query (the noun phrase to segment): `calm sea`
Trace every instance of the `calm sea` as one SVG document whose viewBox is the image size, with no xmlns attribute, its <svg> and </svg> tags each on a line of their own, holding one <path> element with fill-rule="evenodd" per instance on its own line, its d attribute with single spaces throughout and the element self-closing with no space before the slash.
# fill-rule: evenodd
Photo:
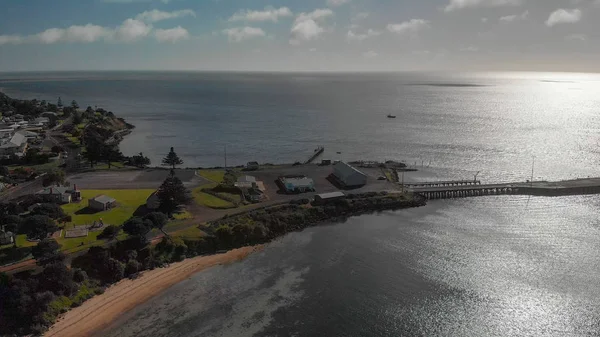
<svg viewBox="0 0 600 337">
<path fill-rule="evenodd" d="M 358 217 L 341 224 L 326 226 L 288 235 L 241 263 L 213 268 L 180 284 L 121 318 L 105 336 L 597 336 L 600 332 L 600 196 L 536 198 L 508 196 L 432 202 L 425 208 Z M 126 155 L 142 151 L 156 164 L 172 145 L 190 167 L 223 165 L 225 145 L 229 164 L 242 164 L 253 159 L 264 162 L 304 161 L 316 146 L 324 145 L 327 159 L 403 160 L 424 170 L 406 177 L 408 180 L 470 178 L 480 170 L 479 178 L 487 182 L 530 179 L 533 166 L 534 179 L 562 179 L 600 175 L 600 76 L 588 74 L 521 73 L 467 74 L 268 74 L 218 73 L 96 73 L 0 74 L 0 88 L 9 95 L 26 98 L 76 100 L 83 106 L 102 106 L 138 126 L 121 145 Z"/>
</svg>

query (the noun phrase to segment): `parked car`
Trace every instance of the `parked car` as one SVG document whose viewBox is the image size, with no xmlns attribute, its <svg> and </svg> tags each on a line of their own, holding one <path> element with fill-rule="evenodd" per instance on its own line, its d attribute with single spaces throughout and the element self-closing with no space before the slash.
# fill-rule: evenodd
<svg viewBox="0 0 600 337">
<path fill-rule="evenodd" d="M 379 180 L 386 180 L 388 179 L 384 176 L 380 176 L 376 179 Z"/>
</svg>

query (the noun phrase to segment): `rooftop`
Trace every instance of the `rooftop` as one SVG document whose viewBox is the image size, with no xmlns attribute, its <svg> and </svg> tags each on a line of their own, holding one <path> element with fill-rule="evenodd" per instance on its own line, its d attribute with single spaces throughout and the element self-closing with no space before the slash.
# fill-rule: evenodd
<svg viewBox="0 0 600 337">
<path fill-rule="evenodd" d="M 306 186 L 313 185 L 314 183 L 313 179 L 306 177 L 294 176 L 296 177 L 282 177 L 280 178 L 284 184 L 291 184 L 297 186 Z"/>
<path fill-rule="evenodd" d="M 246 175 L 244 176 L 242 176 L 237 179 L 237 182 L 242 183 L 254 183 L 256 182 L 256 178 L 252 176 Z"/>
<path fill-rule="evenodd" d="M 92 200 L 105 204 L 110 203 L 112 203 L 116 201 L 116 199 L 109 197 L 105 195 L 101 195 L 94 197 Z"/>
<path fill-rule="evenodd" d="M 36 193 L 38 195 L 61 195 L 66 193 L 70 193 L 72 191 L 70 187 L 54 186 L 50 186 L 52 187 L 48 187 L 41 190 Z"/>
<path fill-rule="evenodd" d="M 316 195 L 323 199 L 327 199 L 336 198 L 345 197 L 345 194 L 342 192 L 336 191 L 338 192 L 333 192 L 320 194 Z"/>
</svg>

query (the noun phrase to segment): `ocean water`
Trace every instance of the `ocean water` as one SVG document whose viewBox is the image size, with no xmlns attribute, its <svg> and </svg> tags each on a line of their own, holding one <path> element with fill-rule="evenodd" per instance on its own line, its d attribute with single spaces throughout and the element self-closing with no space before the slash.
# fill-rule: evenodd
<svg viewBox="0 0 600 337">
<path fill-rule="evenodd" d="M 423 208 L 351 218 L 346 223 L 320 227 L 288 235 L 268 245 L 266 249 L 239 263 L 216 267 L 195 275 L 127 314 L 99 336 L 183 336 L 430 336 L 597 336 L 600 332 L 600 259 L 599 215 L 600 197 L 534 198 L 508 196 L 433 202 Z"/>
<path fill-rule="evenodd" d="M 179 284 L 120 318 L 102 336 L 596 336 L 600 334 L 600 196 L 547 198 L 512 196 L 492 196 L 477 198 L 431 202 L 423 208 L 363 216 L 285 236 L 240 263 L 212 268 Z M 523 73 L 465 74 L 267 74 L 219 73 L 45 73 L 41 74 L 0 74 L 0 89 L 11 95 L 26 98 L 77 100 L 82 105 L 100 105 L 138 126 L 122 144 L 123 153 L 145 152 L 156 164 L 172 145 L 189 166 L 214 166 L 223 164 L 223 149 L 227 146 L 228 164 L 257 160 L 263 162 L 291 162 L 305 160 L 316 146 L 325 145 L 327 159 L 403 160 L 422 169 L 406 175 L 407 180 L 471 178 L 477 171 L 484 182 L 529 180 L 533 168 L 535 179 L 564 179 L 600 175 L 599 133 L 600 125 L 600 75 L 583 74 Z M 397 115 L 397 119 L 386 119 L 387 114 Z"/>
<path fill-rule="evenodd" d="M 275 163 L 305 161 L 316 146 L 325 146 L 324 158 L 350 160 L 401 160 L 413 165 L 428 166 L 441 175 L 454 178 L 468 178 L 480 170 L 479 178 L 486 181 L 523 181 L 530 177 L 535 155 L 535 179 L 560 179 L 598 175 L 600 112 L 600 75 L 584 74 L 524 73 L 423 74 L 415 73 L 371 74 L 264 74 L 248 73 L 73 72 L 59 73 L 0 74 L 0 89 L 13 96 L 55 101 L 60 95 L 65 102 L 75 98 L 81 106 L 101 106 L 125 118 L 138 128 L 120 145 L 125 154 L 146 153 L 156 166 L 172 145 L 189 167 L 224 165 L 224 153 L 226 147 L 228 165 L 245 163 L 252 160 Z M 386 114 L 395 114 L 397 119 L 387 119 Z"/>
</svg>

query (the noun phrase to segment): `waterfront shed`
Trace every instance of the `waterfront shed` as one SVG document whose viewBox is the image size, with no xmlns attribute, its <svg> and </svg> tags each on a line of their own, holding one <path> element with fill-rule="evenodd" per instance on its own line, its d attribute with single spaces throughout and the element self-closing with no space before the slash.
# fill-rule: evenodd
<svg viewBox="0 0 600 337">
<path fill-rule="evenodd" d="M 100 195 L 88 200 L 89 201 L 88 206 L 92 209 L 98 211 L 103 211 L 111 209 L 115 207 L 116 205 L 116 199 L 104 195 Z"/>
<path fill-rule="evenodd" d="M 366 185 L 367 181 L 367 175 L 350 165 L 344 162 L 338 162 L 333 165 L 334 171 L 334 175 L 339 182 L 345 187 L 357 187 Z"/>
<path fill-rule="evenodd" d="M 279 178 L 280 183 L 286 193 L 303 193 L 313 191 L 315 190 L 314 182 L 313 179 L 309 178 L 305 176 L 284 176 Z"/>
<path fill-rule="evenodd" d="M 317 194 L 314 199 L 316 204 L 324 204 L 337 200 L 343 199 L 347 196 L 342 192 L 337 191 L 337 192 L 326 193 L 322 194 Z"/>
</svg>

